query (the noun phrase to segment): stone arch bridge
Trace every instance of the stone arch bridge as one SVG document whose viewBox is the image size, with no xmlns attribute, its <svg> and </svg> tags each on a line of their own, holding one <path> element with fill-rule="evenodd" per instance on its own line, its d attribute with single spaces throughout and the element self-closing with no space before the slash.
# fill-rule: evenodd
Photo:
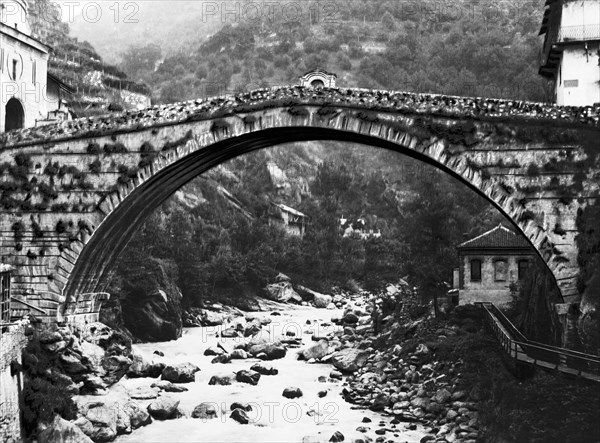
<svg viewBox="0 0 600 443">
<path fill-rule="evenodd" d="M 484 196 L 505 214 L 530 242 L 552 271 L 565 301 L 578 301 L 578 214 L 599 196 L 600 109 L 589 108 L 562 108 L 538 103 L 350 89 L 316 89 L 293 86 L 258 90 L 238 95 L 158 106 L 143 111 L 80 119 L 55 125 L 0 134 L 0 172 L 1 200 L 0 246 L 2 261 L 14 266 L 13 297 L 38 309 L 33 313 L 46 321 L 70 319 L 74 315 L 97 311 L 115 260 L 139 225 L 162 202 L 185 183 L 210 168 L 233 157 L 257 149 L 291 141 L 340 140 L 391 149 L 429 163 L 455 176 Z"/>
</svg>

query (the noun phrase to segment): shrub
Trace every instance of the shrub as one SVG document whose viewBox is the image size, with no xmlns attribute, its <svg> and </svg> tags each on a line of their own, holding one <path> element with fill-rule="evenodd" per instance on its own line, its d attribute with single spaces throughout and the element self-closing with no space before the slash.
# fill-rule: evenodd
<svg viewBox="0 0 600 443">
<path fill-rule="evenodd" d="M 50 423 L 57 414 L 68 420 L 76 419 L 77 409 L 67 389 L 72 383 L 71 379 L 55 369 L 55 364 L 47 354 L 42 351 L 38 341 L 34 339 L 27 346 L 23 352 L 23 358 L 24 382 L 21 407 L 24 431 L 28 437 L 34 438 L 38 428 L 38 423 Z"/>
<path fill-rule="evenodd" d="M 536 164 L 532 163 L 528 166 L 527 173 L 527 175 L 530 176 L 538 176 L 540 173 L 539 167 Z"/>
<path fill-rule="evenodd" d="M 96 160 L 89 164 L 89 169 L 92 173 L 96 173 L 96 174 L 101 172 L 101 163 L 99 159 L 96 159 Z"/>
<path fill-rule="evenodd" d="M 92 154 L 98 154 L 101 152 L 101 148 L 99 144 L 95 142 L 91 142 L 87 147 L 86 149 L 87 153 Z"/>
</svg>

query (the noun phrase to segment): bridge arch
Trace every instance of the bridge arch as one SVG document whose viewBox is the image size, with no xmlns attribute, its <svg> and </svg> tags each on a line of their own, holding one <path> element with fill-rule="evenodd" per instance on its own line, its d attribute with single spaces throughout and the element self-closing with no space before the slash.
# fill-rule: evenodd
<svg viewBox="0 0 600 443">
<path fill-rule="evenodd" d="M 563 234 L 544 225 L 530 215 L 541 208 L 556 208 L 555 202 L 560 196 L 541 190 L 529 190 L 526 186 L 539 179 L 525 173 L 529 164 L 546 160 L 568 147 L 551 145 L 531 127 L 536 124 L 547 132 L 547 122 L 531 123 L 534 104 L 527 104 L 527 119 L 499 117 L 497 109 L 488 115 L 482 110 L 474 117 L 472 108 L 491 109 L 478 99 L 417 95 L 377 91 L 296 88 L 255 91 L 245 97 L 238 96 L 157 107 L 143 112 L 81 120 L 40 130 L 33 129 L 9 134 L 0 158 L 19 152 L 32 156 L 32 161 L 42 168 L 56 158 L 64 158 L 83 169 L 95 165 L 90 184 L 71 178 L 71 186 L 57 193 L 60 204 L 50 211 L 19 210 L 10 213 L 11 220 L 30 220 L 52 232 L 62 222 L 81 227 L 78 231 L 59 235 L 53 248 L 34 263 L 25 256 L 35 245 L 35 237 L 18 252 L 11 250 L 10 256 L 17 269 L 24 269 L 16 283 L 23 297 L 56 303 L 58 317 L 78 312 L 81 301 L 88 302 L 88 295 L 102 292 L 106 286 L 111 266 L 137 228 L 152 211 L 181 186 L 208 169 L 236 156 L 255 150 L 293 141 L 338 140 L 394 150 L 442 169 L 482 195 L 501 211 L 530 242 L 552 272 L 565 298 L 576 296 L 577 259 L 575 218 L 578 202 L 567 203 L 558 213 L 563 227 Z M 77 198 L 92 208 L 75 213 L 65 208 Z M 571 144 L 570 160 L 576 161 L 586 154 L 584 150 Z M 32 274 L 39 279 L 39 289 L 26 288 Z M 511 112 L 512 103 L 493 101 L 494 107 L 506 107 Z M 557 123 L 552 108 L 542 116 Z M 572 178 L 572 173 L 561 173 L 560 180 Z M 528 132 L 525 142 L 518 136 L 520 131 Z M 502 162 L 507 158 L 518 159 L 508 165 Z M 13 246 L 5 237 L 2 246 Z M 42 284 L 46 272 L 49 280 Z"/>
</svg>

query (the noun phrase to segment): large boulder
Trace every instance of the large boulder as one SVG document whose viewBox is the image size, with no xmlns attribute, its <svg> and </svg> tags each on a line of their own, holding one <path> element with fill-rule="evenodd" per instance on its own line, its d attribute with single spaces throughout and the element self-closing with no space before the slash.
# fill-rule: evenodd
<svg viewBox="0 0 600 443">
<path fill-rule="evenodd" d="M 270 342 L 254 344 L 249 346 L 247 352 L 254 357 L 260 358 L 264 360 L 271 360 L 280 359 L 285 357 L 287 351 L 284 345 L 277 341 L 275 342 Z"/>
<path fill-rule="evenodd" d="M 223 314 L 216 312 L 205 310 L 203 310 L 201 314 L 200 320 L 202 326 L 216 326 L 221 325 L 225 322 L 225 317 Z"/>
<path fill-rule="evenodd" d="M 191 415 L 192 418 L 209 419 L 217 418 L 218 416 L 217 408 L 215 403 L 204 402 L 199 405 L 195 407 Z"/>
<path fill-rule="evenodd" d="M 320 308 L 327 308 L 331 303 L 332 305 L 332 297 L 329 295 L 321 294 L 319 293 L 315 293 L 314 296 L 313 300 L 315 307 Z"/>
<path fill-rule="evenodd" d="M 85 403 L 79 410 L 81 415 L 74 423 L 89 437 L 96 442 L 106 442 L 114 440 L 117 435 L 117 428 L 119 415 L 118 408 L 112 407 L 115 405 L 109 405 L 102 401 Z"/>
<path fill-rule="evenodd" d="M 103 359 L 102 363 L 105 373 L 102 377 L 105 382 L 110 385 L 114 384 L 122 378 L 128 371 L 133 361 L 127 357 L 120 355 L 108 355 Z"/>
<path fill-rule="evenodd" d="M 123 407 L 124 411 L 126 412 L 129 417 L 132 430 L 140 427 L 145 426 L 151 423 L 152 419 L 149 413 L 145 410 L 140 407 L 137 403 L 133 402 L 127 402 Z"/>
<path fill-rule="evenodd" d="M 337 352 L 333 354 L 331 362 L 338 369 L 345 372 L 354 372 L 364 365 L 366 362 L 368 357 L 368 353 L 364 351 L 358 349 L 352 348 L 347 348 Z"/>
<path fill-rule="evenodd" d="M 170 365 L 166 366 L 161 375 L 162 380 L 166 380 L 175 383 L 187 383 L 195 381 L 195 373 L 201 370 L 195 364 L 189 363 L 182 363 L 174 365 Z"/>
<path fill-rule="evenodd" d="M 131 353 L 132 345 L 131 339 L 126 334 L 100 322 L 94 322 L 84 326 L 81 331 L 81 339 L 86 342 L 91 343 L 100 347 L 109 355 L 121 355 L 126 356 Z"/>
<path fill-rule="evenodd" d="M 57 414 L 51 424 L 38 435 L 38 443 L 93 443 L 93 440 L 89 437 L 76 425 L 62 418 Z"/>
<path fill-rule="evenodd" d="M 176 418 L 177 413 L 177 409 L 181 401 L 166 397 L 162 397 L 152 402 L 148 407 L 148 411 L 153 418 L 160 420 L 166 420 Z"/>
<path fill-rule="evenodd" d="M 128 369 L 127 374 L 128 377 L 133 378 L 146 377 L 155 378 L 161 375 L 165 367 L 165 364 L 161 362 L 150 362 L 146 359 L 139 353 L 135 351 L 133 351 L 130 358 L 131 358 L 132 362 Z"/>
<path fill-rule="evenodd" d="M 313 302 L 317 308 L 326 308 L 333 300 L 332 296 L 327 295 L 319 293 L 303 286 L 298 285 L 297 288 L 303 299 L 309 301 L 313 301 Z"/>
<path fill-rule="evenodd" d="M 292 301 L 297 302 L 302 300 L 289 281 L 282 281 L 277 283 L 273 283 L 266 286 L 266 290 L 267 298 L 279 302 L 283 302 L 283 303 Z"/>
<path fill-rule="evenodd" d="M 261 374 L 252 370 L 242 370 L 236 373 L 236 381 L 253 385 L 257 385 L 260 379 L 261 375 Z"/>
<path fill-rule="evenodd" d="M 329 345 L 327 340 L 320 340 L 318 343 L 305 349 L 301 351 L 302 356 L 307 360 L 313 359 L 320 359 L 328 355 L 329 351 Z"/>
<path fill-rule="evenodd" d="M 125 296 L 122 301 L 122 308 L 125 325 L 134 336 L 144 342 L 153 341 L 167 341 L 180 338 L 182 330 L 182 311 L 181 304 L 182 296 L 176 284 L 177 278 L 177 267 L 172 261 L 144 257 L 139 264 L 128 270 L 129 278 L 123 289 Z"/>
</svg>

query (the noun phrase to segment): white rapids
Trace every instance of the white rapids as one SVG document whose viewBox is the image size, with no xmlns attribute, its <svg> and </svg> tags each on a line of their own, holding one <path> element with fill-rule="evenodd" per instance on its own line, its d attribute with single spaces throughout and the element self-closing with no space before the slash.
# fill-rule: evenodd
<svg viewBox="0 0 600 443">
<path fill-rule="evenodd" d="M 346 442 L 369 436 L 374 440 L 379 436 L 375 432 L 383 420 L 386 428 L 395 430 L 385 434 L 385 441 L 418 442 L 425 434 L 422 428 L 411 431 L 403 424 L 390 425 L 392 418 L 369 410 L 355 409 L 341 397 L 343 382 L 330 380 L 329 375 L 333 368 L 330 364 L 313 364 L 297 360 L 297 349 L 289 348 L 285 358 L 261 363 L 278 369 L 279 374 L 274 376 L 262 376 L 257 386 L 235 382 L 229 386 L 209 386 L 208 382 L 213 375 L 230 375 L 242 369 L 248 369 L 260 359 L 233 360 L 227 364 L 211 364 L 213 357 L 203 355 L 205 349 L 220 342 L 226 347 L 232 348 L 244 338 L 217 338 L 216 333 L 221 327 L 185 328 L 182 337 L 174 341 L 133 345 L 147 360 L 152 360 L 154 350 L 163 351 L 165 363 L 191 362 L 201 368 L 194 383 L 182 384 L 190 390 L 182 393 L 160 393 L 180 400 L 180 407 L 188 417 L 163 421 L 154 420 L 152 424 L 134 431 L 130 434 L 117 437 L 116 442 L 311 442 L 328 442 L 336 430 L 343 434 Z M 252 316 L 272 318 L 272 323 L 264 327 L 273 338 L 285 339 L 287 331 L 294 331 L 297 337 L 302 337 L 303 347 L 314 343 L 311 339 L 312 333 L 322 336 L 332 331 L 337 326 L 321 326 L 330 322 L 332 317 L 341 316 L 341 310 L 328 310 L 305 307 L 290 309 L 286 306 L 279 316 L 273 316 L 268 312 L 252 313 Z M 242 425 L 230 418 L 230 405 L 234 402 L 249 403 L 254 409 L 248 413 L 250 424 Z M 211 420 L 190 418 L 191 411 L 203 401 L 216 404 L 219 417 Z M 131 379 L 125 378 L 118 384 L 130 390 L 140 386 L 149 386 L 156 379 L 146 378 Z M 282 397 L 285 387 L 299 387 L 303 392 L 303 397 L 291 400 Z M 370 428 L 365 434 L 356 430 L 359 425 Z M 317 394 L 323 390 L 329 391 L 325 397 L 319 398 Z M 152 401 L 137 401 L 143 408 Z M 317 381 L 320 376 L 328 377 L 325 383 Z M 371 423 L 361 423 L 364 417 L 371 418 Z M 306 414 L 313 409 L 317 414 Z"/>
</svg>

